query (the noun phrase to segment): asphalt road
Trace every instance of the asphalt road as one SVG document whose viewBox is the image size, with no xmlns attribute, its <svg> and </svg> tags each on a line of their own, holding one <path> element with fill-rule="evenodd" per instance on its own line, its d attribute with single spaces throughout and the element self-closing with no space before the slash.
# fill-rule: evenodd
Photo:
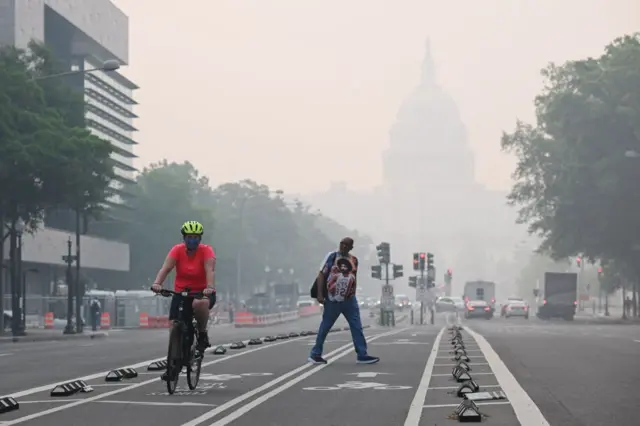
<svg viewBox="0 0 640 426">
<path fill-rule="evenodd" d="M 115 383 L 106 383 L 102 375 L 86 381 L 95 391 L 54 399 L 49 396 L 50 388 L 38 389 L 48 381 L 31 382 L 14 393 L 21 405 L 19 410 L 0 415 L 0 425 L 82 425 L 225 426 L 299 426 L 304 424 L 328 426 L 439 426 L 458 423 L 451 415 L 461 400 L 454 394 L 457 387 L 451 376 L 451 346 L 444 316 L 439 316 L 436 325 L 412 326 L 402 321 L 394 328 L 371 327 L 366 329 L 370 354 L 382 357 L 376 365 L 356 365 L 349 331 L 330 333 L 325 346 L 326 367 L 305 364 L 314 337 L 299 337 L 227 352 L 223 357 L 208 354 L 197 391 L 187 391 L 185 378 L 181 378 L 181 391 L 169 397 L 158 373 L 138 368 L 139 377 Z M 483 391 L 504 391 L 508 399 L 479 403 L 486 424 L 501 426 L 581 426 L 638 424 L 635 413 L 640 392 L 635 386 L 640 374 L 640 329 L 636 326 L 570 324 L 572 323 L 496 319 L 464 322 L 464 339 L 470 359 L 471 375 Z M 155 345 L 155 351 L 140 353 L 130 364 L 161 356 L 164 351 L 166 332 L 153 337 L 140 331 L 134 336 L 106 338 L 102 352 L 109 352 L 113 366 L 126 366 L 124 352 L 135 346 Z M 73 369 L 73 361 L 65 360 L 66 353 L 61 348 L 57 358 L 42 356 L 43 364 L 26 361 L 21 366 L 40 372 L 57 369 L 58 362 L 66 369 Z M 299 331 L 317 328 L 316 318 L 295 327 Z M 237 329 L 230 329 L 228 342 L 240 339 Z M 104 366 L 94 361 L 94 369 L 86 374 L 99 372 Z M 0 387 L 4 389 L 5 365 L 0 364 L 3 369 Z M 71 379 L 82 375 L 77 373 L 65 377 Z M 275 333 L 264 329 L 262 335 Z"/>
</svg>

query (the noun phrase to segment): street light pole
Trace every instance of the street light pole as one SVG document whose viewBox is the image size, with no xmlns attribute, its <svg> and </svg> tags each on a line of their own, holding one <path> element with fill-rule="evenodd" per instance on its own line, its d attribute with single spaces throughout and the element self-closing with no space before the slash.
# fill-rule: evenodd
<svg viewBox="0 0 640 426">
<path fill-rule="evenodd" d="M 22 321 L 20 293 L 21 287 L 21 261 L 20 257 L 22 233 L 25 226 L 24 222 L 20 217 L 11 223 L 10 236 L 10 269 L 11 289 L 12 311 L 12 335 L 15 337 L 24 335 L 24 331 L 21 326 Z"/>
<path fill-rule="evenodd" d="M 72 255 L 72 241 L 70 236 L 67 242 L 67 255 L 61 258 L 66 262 L 67 266 L 66 272 L 67 294 L 67 323 L 64 330 L 63 334 L 75 334 L 75 332 L 72 321 L 73 313 L 73 300 L 72 281 L 73 283 L 72 274 L 72 265 L 76 257 Z"/>
<path fill-rule="evenodd" d="M 104 62 L 102 66 L 89 69 L 82 69 L 67 71 L 59 73 L 32 77 L 32 81 L 39 81 L 62 77 L 73 75 L 89 73 L 99 71 L 114 71 L 120 68 L 120 65 L 118 61 L 114 59 L 111 59 Z"/>
<path fill-rule="evenodd" d="M 75 282 L 76 306 L 76 329 L 77 333 L 83 333 L 83 327 L 81 311 L 82 306 L 84 289 L 83 289 L 81 284 L 80 269 L 81 268 L 80 261 L 80 252 L 81 228 L 80 230 L 81 222 L 81 212 L 80 208 L 76 208 L 76 219 L 75 228 L 76 246 L 75 265 L 76 269 Z"/>
</svg>

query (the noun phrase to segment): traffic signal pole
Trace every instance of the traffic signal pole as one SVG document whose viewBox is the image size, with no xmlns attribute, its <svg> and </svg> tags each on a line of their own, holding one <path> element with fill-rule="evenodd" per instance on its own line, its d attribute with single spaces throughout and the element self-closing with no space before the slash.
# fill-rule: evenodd
<svg viewBox="0 0 640 426">
<path fill-rule="evenodd" d="M 424 313 L 425 309 L 424 302 L 422 299 L 420 302 L 420 325 L 424 325 Z M 422 267 L 420 270 L 420 285 L 423 285 L 424 281 L 424 270 Z"/>
</svg>

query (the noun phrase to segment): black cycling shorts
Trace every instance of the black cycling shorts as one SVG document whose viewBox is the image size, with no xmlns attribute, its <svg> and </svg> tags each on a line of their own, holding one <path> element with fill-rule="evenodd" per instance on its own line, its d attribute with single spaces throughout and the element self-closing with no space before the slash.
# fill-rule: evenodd
<svg viewBox="0 0 640 426">
<path fill-rule="evenodd" d="M 169 320 L 174 320 L 178 319 L 179 311 L 179 305 L 182 295 L 173 295 L 172 297 L 169 314 Z M 187 297 L 184 304 L 184 314 L 187 315 L 186 318 L 193 318 L 193 307 L 192 303 L 194 299 L 193 297 Z M 209 296 L 209 311 L 213 308 L 216 302 L 216 293 L 214 292 Z"/>
</svg>

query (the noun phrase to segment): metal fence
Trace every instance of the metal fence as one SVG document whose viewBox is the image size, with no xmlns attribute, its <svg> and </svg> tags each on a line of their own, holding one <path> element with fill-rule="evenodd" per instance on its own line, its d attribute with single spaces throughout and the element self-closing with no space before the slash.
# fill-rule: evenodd
<svg viewBox="0 0 640 426">
<path fill-rule="evenodd" d="M 91 300 L 95 297 L 100 301 L 102 313 L 109 313 L 112 328 L 137 328 L 140 324 L 140 313 L 146 313 L 150 316 L 161 316 L 168 315 L 171 299 L 147 294 L 130 294 L 126 292 L 122 294 L 108 292 L 99 292 L 105 294 L 89 294 L 84 297 L 81 312 L 81 316 L 86 327 L 89 323 L 89 307 Z M 68 300 L 66 296 L 60 297 L 29 295 L 26 299 L 26 316 L 25 320 L 27 328 L 44 328 L 44 318 L 46 313 L 50 312 L 54 313 L 54 328 L 61 329 L 66 325 Z M 5 295 L 3 301 L 7 319 L 11 317 L 11 295 Z M 75 321 L 75 301 L 73 318 Z"/>
</svg>

